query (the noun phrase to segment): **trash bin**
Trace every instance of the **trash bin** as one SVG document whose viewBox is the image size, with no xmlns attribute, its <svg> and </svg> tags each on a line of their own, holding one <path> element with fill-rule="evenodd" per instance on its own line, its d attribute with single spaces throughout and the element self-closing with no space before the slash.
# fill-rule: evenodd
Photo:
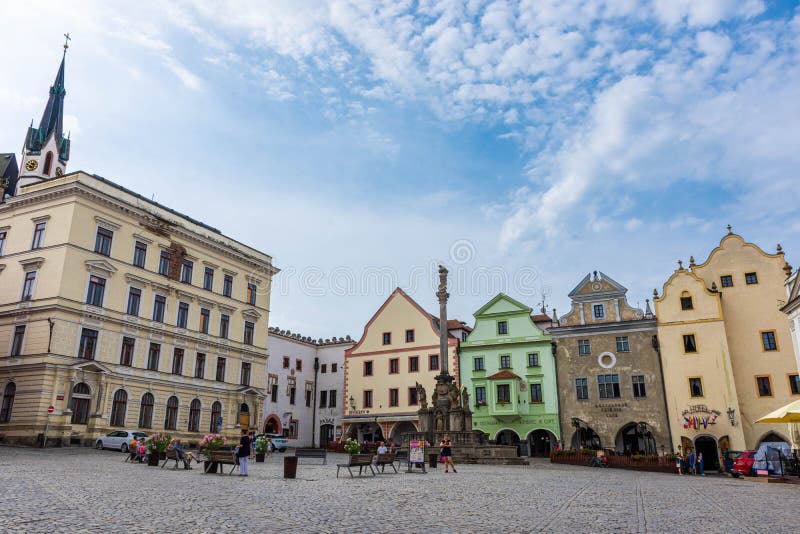
<svg viewBox="0 0 800 534">
<path fill-rule="evenodd" d="M 430 468 L 436 468 L 439 460 L 439 454 L 435 453 L 429 453 L 429 464 Z"/>
<path fill-rule="evenodd" d="M 291 479 L 296 478 L 296 473 L 297 469 L 298 459 L 296 456 L 284 456 L 284 478 Z"/>
</svg>

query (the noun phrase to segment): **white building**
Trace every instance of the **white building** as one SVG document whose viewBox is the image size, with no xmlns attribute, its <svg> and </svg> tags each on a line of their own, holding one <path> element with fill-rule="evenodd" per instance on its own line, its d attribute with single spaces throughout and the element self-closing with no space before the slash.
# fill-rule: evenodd
<svg viewBox="0 0 800 534">
<path fill-rule="evenodd" d="M 341 436 L 342 428 L 341 420 L 343 403 L 342 394 L 344 387 L 344 352 L 357 342 L 349 337 L 317 340 L 275 327 L 269 327 L 269 355 L 267 365 L 266 388 L 262 429 L 265 433 L 279 433 L 287 436 L 290 447 L 322 446 L 326 443 Z"/>
<path fill-rule="evenodd" d="M 787 293 L 787 303 L 780 309 L 788 315 L 791 336 L 792 340 L 798 367 L 800 370 L 800 278 L 797 271 L 785 281 L 785 285 Z M 796 376 L 790 376 L 790 386 L 793 395 L 800 395 L 800 378 Z"/>
</svg>

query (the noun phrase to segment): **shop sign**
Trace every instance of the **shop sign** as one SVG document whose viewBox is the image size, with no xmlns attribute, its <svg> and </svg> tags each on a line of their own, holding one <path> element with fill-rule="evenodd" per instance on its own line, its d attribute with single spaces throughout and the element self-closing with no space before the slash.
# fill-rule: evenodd
<svg viewBox="0 0 800 534">
<path fill-rule="evenodd" d="M 618 417 L 620 413 L 621 413 L 628 408 L 628 402 L 612 402 L 610 403 L 597 403 L 594 407 L 602 413 L 608 417 Z"/>
<path fill-rule="evenodd" d="M 370 413 L 370 410 L 350 410 L 349 413 L 351 415 L 366 415 Z"/>
<path fill-rule="evenodd" d="M 687 409 L 682 412 L 683 422 L 683 429 L 689 429 L 691 428 L 696 430 L 705 429 L 710 425 L 716 424 L 716 421 L 721 412 L 717 410 L 709 409 L 705 404 L 698 404 L 696 405 L 689 405 Z"/>
</svg>

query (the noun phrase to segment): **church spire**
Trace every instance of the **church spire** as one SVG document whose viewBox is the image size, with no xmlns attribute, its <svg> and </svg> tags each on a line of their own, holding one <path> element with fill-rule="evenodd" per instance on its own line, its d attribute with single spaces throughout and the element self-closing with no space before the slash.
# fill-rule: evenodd
<svg viewBox="0 0 800 534">
<path fill-rule="evenodd" d="M 54 131 L 57 138 L 63 139 L 63 116 L 64 98 L 66 94 L 64 76 L 65 58 L 68 46 L 65 42 L 62 60 L 53 84 L 50 88 L 49 97 L 47 104 L 39 124 L 39 131 L 42 138 L 45 139 Z"/>
</svg>

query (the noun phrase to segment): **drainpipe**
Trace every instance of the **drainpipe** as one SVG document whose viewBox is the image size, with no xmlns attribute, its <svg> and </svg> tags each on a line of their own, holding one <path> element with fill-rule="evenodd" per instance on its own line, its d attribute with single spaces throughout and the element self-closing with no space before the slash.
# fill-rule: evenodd
<svg viewBox="0 0 800 534">
<path fill-rule="evenodd" d="M 48 348 L 47 351 L 49 354 L 51 351 L 51 344 L 54 326 L 54 322 L 55 322 L 53 318 L 48 318 L 49 326 Z"/>
<path fill-rule="evenodd" d="M 561 448 L 563 449 L 564 438 L 561 415 L 560 399 L 560 395 L 558 383 L 558 367 L 556 355 L 557 351 L 557 341 L 551 341 L 551 352 L 554 362 L 554 367 L 556 378 L 556 396 L 558 416 L 558 424 L 559 432 L 560 436 L 559 441 L 561 444 Z"/>
<path fill-rule="evenodd" d="M 656 351 L 658 356 L 659 369 L 661 380 L 663 398 L 667 424 L 667 429 L 670 441 L 670 450 L 673 450 L 673 437 L 671 429 L 670 415 L 668 409 L 666 395 L 666 391 L 662 361 L 662 355 L 660 349 L 660 344 L 657 335 L 653 335 L 651 339 L 652 345 Z"/>
<path fill-rule="evenodd" d="M 314 363 L 314 385 L 312 407 L 312 447 L 316 447 L 316 422 L 317 400 L 317 387 L 318 373 L 320 365 L 319 362 L 319 358 L 315 356 Z"/>
</svg>

